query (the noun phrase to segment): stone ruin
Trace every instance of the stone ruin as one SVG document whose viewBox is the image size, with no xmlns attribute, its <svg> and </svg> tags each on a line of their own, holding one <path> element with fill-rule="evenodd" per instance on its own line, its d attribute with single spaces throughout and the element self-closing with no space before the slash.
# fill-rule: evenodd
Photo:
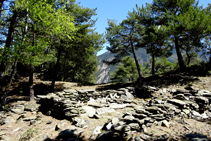
<svg viewBox="0 0 211 141">
<path fill-rule="evenodd" d="M 152 98 L 146 99 L 144 100 L 136 99 L 136 95 L 142 95 L 142 93 L 137 93 L 136 88 L 132 87 L 121 88 L 116 90 L 106 90 L 102 91 L 88 90 L 65 90 L 61 92 L 51 93 L 45 96 L 41 95 L 38 95 L 38 100 L 41 105 L 41 109 L 50 115 L 64 119 L 70 119 L 74 121 L 78 127 L 82 128 L 86 128 L 86 124 L 84 120 L 80 119 L 80 115 L 87 113 L 90 118 L 99 118 L 102 113 L 115 111 L 115 109 L 121 109 L 126 107 L 130 107 L 134 109 L 134 110 L 124 113 L 121 118 L 114 118 L 105 123 L 103 127 L 97 127 L 106 132 L 101 133 L 98 137 L 99 141 L 105 134 L 109 134 L 113 135 L 117 133 L 124 137 L 129 136 L 131 132 L 145 132 L 146 127 L 150 127 L 154 124 L 169 127 L 169 123 L 174 117 L 178 116 L 182 118 L 190 118 L 202 121 L 206 120 L 211 119 L 211 92 L 204 90 L 195 90 L 190 87 L 186 87 L 186 89 L 165 89 L 167 88 L 160 89 L 153 87 L 149 86 L 145 86 L 142 88 L 155 94 Z M 145 140 L 153 140 L 153 137 L 145 135 L 140 137 L 140 139 Z M 87 110 L 92 107 L 92 110 Z M 168 138 L 168 136 L 164 136 L 166 137 L 161 138 Z"/>
<path fill-rule="evenodd" d="M 114 112 L 118 109 L 130 108 L 132 110 L 122 114 L 119 117 L 115 117 L 109 120 L 101 126 L 97 126 L 90 138 L 92 140 L 97 136 L 96 140 L 111 140 L 107 137 L 121 137 L 120 140 L 124 139 L 129 140 L 131 133 L 146 132 L 147 128 L 153 126 L 151 125 L 170 127 L 171 125 L 171 121 L 174 117 L 189 118 L 195 119 L 200 121 L 209 120 L 211 119 L 211 92 L 206 90 L 197 90 L 187 86 L 185 89 L 177 89 L 157 88 L 149 86 L 144 86 L 141 88 L 129 87 L 112 90 L 105 90 L 101 91 L 91 90 L 65 90 L 61 92 L 50 93 L 46 95 L 37 95 L 36 101 L 40 104 L 34 105 L 16 105 L 9 110 L 14 113 L 21 114 L 25 111 L 38 111 L 38 109 L 45 114 L 61 119 L 65 119 L 72 120 L 75 126 L 74 130 L 81 131 L 77 133 L 83 133 L 83 128 L 87 127 L 86 121 L 81 117 L 85 115 L 86 117 L 99 119 L 105 113 L 110 112 Z M 166 140 L 170 137 L 167 134 L 156 138 L 145 134 L 141 134 L 135 137 L 134 141 L 151 140 Z M 32 124 L 37 121 L 39 117 L 29 118 L 31 119 L 26 118 L 21 115 L 17 120 L 17 122 L 20 120 L 28 121 Z M 61 120 L 61 123 L 58 124 L 55 129 L 60 129 L 67 120 Z M 145 99 L 136 98 L 147 94 L 146 92 L 151 98 Z M 1 118 L 0 125 L 5 124 L 8 120 Z M 61 134 L 73 133 L 68 130 L 61 131 Z M 204 138 L 205 141 L 210 139 Z"/>
</svg>

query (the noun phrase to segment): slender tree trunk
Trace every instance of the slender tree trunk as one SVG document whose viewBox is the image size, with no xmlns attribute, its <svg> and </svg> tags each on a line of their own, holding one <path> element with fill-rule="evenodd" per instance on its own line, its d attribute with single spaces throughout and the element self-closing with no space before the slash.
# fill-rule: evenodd
<svg viewBox="0 0 211 141">
<path fill-rule="evenodd" d="M 180 71 L 183 71 L 181 72 L 185 71 L 186 67 L 181 53 L 180 51 L 179 44 L 179 40 L 177 35 L 174 35 L 175 41 L 175 46 L 177 54 L 179 66 L 180 67 Z"/>
<path fill-rule="evenodd" d="M 55 66 L 53 78 L 51 85 L 51 90 L 53 90 L 55 85 L 55 82 L 57 78 L 58 70 L 59 70 L 58 67 L 59 69 L 59 64 L 61 56 L 61 50 L 59 47 L 57 57 L 57 61 Z"/>
<path fill-rule="evenodd" d="M 131 46 L 133 55 L 135 60 L 136 65 L 139 77 L 139 79 L 143 78 L 143 75 L 140 69 L 140 68 L 137 57 L 136 56 L 135 50 L 132 42 L 131 41 Z"/>
<path fill-rule="evenodd" d="M 6 58 L 5 59 L 1 61 L 0 68 L 0 96 L 2 92 L 3 82 L 4 75 L 7 64 L 8 56 L 8 51 L 10 47 L 12 40 L 12 35 L 14 31 L 14 27 L 16 22 L 17 14 L 17 13 L 15 10 L 14 13 L 12 17 L 11 18 L 10 26 L 9 29 L 7 37 L 5 46 L 4 51 L 2 56 L 4 57 L 2 58 Z M 4 2 L 2 1 L 1 1 L 2 3 Z"/>
<path fill-rule="evenodd" d="M 191 58 L 189 54 L 187 53 L 189 52 L 186 52 L 187 58 L 187 63 L 188 67 L 190 63 L 190 58 Z"/>
<path fill-rule="evenodd" d="M 12 81 L 15 75 L 17 70 L 17 66 L 18 58 L 16 57 L 13 67 L 13 71 L 11 72 L 11 76 L 9 81 L 9 85 L 8 83 L 6 90 L 4 92 L 2 102 L 2 107 L 3 109 L 6 103 L 7 97 L 7 96 L 9 92 L 9 89 L 12 83 Z"/>
<path fill-rule="evenodd" d="M 153 52 L 152 57 L 152 71 L 151 69 L 152 75 L 155 75 L 155 69 L 154 71 L 155 65 L 155 56 Z"/>
<path fill-rule="evenodd" d="M 29 68 L 30 66 L 29 79 L 29 87 L 30 99 L 28 100 L 33 101 L 34 99 L 34 94 L 33 83 L 33 79 L 34 67 L 31 63 L 30 65 Z"/>
<path fill-rule="evenodd" d="M 75 82 L 75 69 L 73 69 L 72 78 L 72 82 Z"/>
</svg>

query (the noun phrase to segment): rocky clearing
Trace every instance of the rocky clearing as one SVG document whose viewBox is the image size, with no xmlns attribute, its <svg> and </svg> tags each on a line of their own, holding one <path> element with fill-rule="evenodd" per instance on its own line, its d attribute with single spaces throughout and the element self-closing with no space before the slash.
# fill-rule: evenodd
<svg viewBox="0 0 211 141">
<path fill-rule="evenodd" d="M 211 140 L 211 92 L 211 77 L 199 77 L 197 81 L 192 81 L 185 85 L 181 80 L 176 84 L 167 85 L 160 87 L 152 87 L 148 86 L 138 89 L 143 91 L 136 91 L 134 87 L 124 87 L 115 89 L 101 90 L 103 88 L 108 86 L 109 84 L 89 86 L 80 86 L 76 83 L 58 82 L 56 84 L 66 89 L 64 91 L 56 92 L 45 95 L 37 95 L 37 101 L 32 102 L 24 101 L 19 101 L 11 103 L 9 110 L 0 112 L 0 140 L 11 141 L 25 141 L 23 140 L 37 141 L 50 140 L 55 141 L 66 140 L 70 141 L 81 140 L 132 140 L 136 141 L 149 140 Z M 143 95 L 143 92 L 150 92 L 151 98 L 140 98 L 139 95 Z M 36 84 L 42 83 L 47 84 L 51 82 L 35 81 Z"/>
</svg>

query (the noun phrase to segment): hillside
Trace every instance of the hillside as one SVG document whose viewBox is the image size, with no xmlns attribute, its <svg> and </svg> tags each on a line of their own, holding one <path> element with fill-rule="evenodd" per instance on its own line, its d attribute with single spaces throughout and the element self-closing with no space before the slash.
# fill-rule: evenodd
<svg viewBox="0 0 211 141">
<path fill-rule="evenodd" d="M 109 82 L 110 78 L 110 73 L 115 71 L 116 67 L 112 65 L 109 66 L 104 63 L 103 64 L 103 60 L 108 60 L 108 61 L 113 59 L 114 58 L 114 54 L 113 54 L 109 52 L 105 52 L 105 53 L 97 57 L 98 61 L 98 70 L 99 72 L 97 74 L 97 82 L 95 83 L 100 84 Z M 146 50 L 142 48 L 140 48 L 140 49 L 136 51 L 137 56 L 139 63 L 143 65 L 143 67 L 145 63 L 150 61 L 150 55 L 146 53 Z M 177 52 L 173 51 L 173 55 L 167 59 L 169 60 L 167 61 L 174 62 L 176 59 L 176 53 Z M 130 56 L 133 57 L 132 53 Z"/>
</svg>

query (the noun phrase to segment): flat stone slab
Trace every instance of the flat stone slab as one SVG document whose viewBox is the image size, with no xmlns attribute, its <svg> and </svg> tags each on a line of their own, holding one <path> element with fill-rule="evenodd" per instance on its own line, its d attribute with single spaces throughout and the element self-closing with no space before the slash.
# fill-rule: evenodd
<svg viewBox="0 0 211 141">
<path fill-rule="evenodd" d="M 119 104 L 113 103 L 115 104 L 110 104 L 109 107 L 111 108 L 118 109 L 122 109 L 128 106 L 128 104 Z"/>
<path fill-rule="evenodd" d="M 181 106 L 185 106 L 187 103 L 181 100 L 175 99 L 170 99 L 166 102 L 170 103 Z"/>
</svg>

